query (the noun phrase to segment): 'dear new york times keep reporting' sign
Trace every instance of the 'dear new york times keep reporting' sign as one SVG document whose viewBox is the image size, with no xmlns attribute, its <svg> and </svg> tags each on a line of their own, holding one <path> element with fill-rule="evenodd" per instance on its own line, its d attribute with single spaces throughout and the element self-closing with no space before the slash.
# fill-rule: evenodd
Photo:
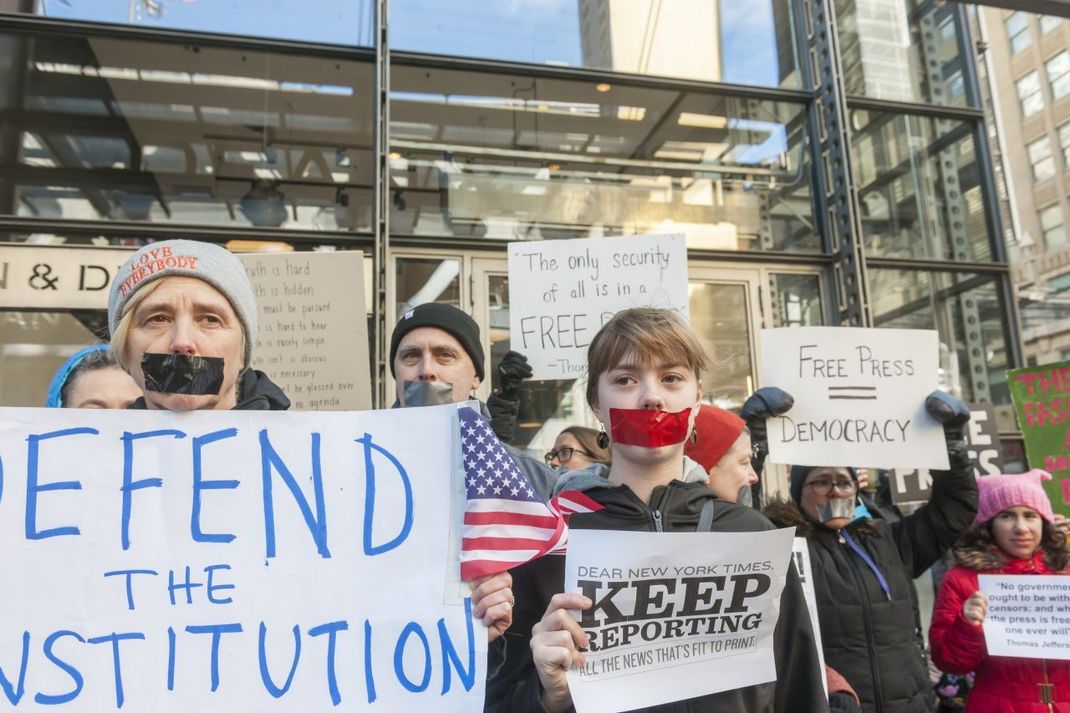
<svg viewBox="0 0 1070 713">
<path fill-rule="evenodd" d="M 582 593 L 594 602 L 594 606 L 580 613 L 579 622 L 590 642 L 584 667 L 568 671 L 570 691 L 578 713 L 613 713 L 711 694 L 776 680 L 773 639 L 792 549 L 793 527 L 765 532 L 665 533 L 571 530 L 565 568 L 565 591 Z"/>
</svg>

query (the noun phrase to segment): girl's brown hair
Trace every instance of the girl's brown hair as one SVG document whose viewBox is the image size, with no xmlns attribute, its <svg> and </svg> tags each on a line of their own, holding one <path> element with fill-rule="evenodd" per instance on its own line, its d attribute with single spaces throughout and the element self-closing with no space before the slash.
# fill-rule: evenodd
<svg viewBox="0 0 1070 713">
<path fill-rule="evenodd" d="M 999 569 L 1011 559 L 997 545 L 991 531 L 991 520 L 971 526 L 961 535 L 953 550 L 956 563 L 974 569 L 981 567 L 988 569 Z M 1070 544 L 1065 536 L 1045 519 L 1042 524 L 1042 534 L 1040 546 L 1044 552 L 1044 562 L 1052 572 L 1061 572 L 1070 566 Z"/>
<path fill-rule="evenodd" d="M 606 464 L 610 463 L 611 457 L 611 451 L 607 448 L 602 448 L 598 445 L 597 440 L 598 432 L 591 428 L 573 425 L 563 429 L 560 433 L 568 433 L 574 437 L 582 449 L 589 455 L 592 462 Z"/>
<path fill-rule="evenodd" d="M 666 362 L 688 366 L 699 379 L 701 372 L 709 368 L 709 358 L 692 328 L 675 311 L 658 308 L 630 308 L 618 313 L 605 323 L 593 339 L 588 349 L 588 380 L 586 394 L 589 405 L 596 406 L 598 381 L 601 374 L 620 365 L 625 357 L 632 356 L 639 365 L 648 366 L 658 362 Z"/>
</svg>

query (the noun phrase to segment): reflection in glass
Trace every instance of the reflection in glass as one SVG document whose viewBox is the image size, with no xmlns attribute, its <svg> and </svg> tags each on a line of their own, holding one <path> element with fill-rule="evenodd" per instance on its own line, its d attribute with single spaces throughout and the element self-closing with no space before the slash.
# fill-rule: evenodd
<svg viewBox="0 0 1070 713">
<path fill-rule="evenodd" d="M 8 311 L 0 312 L 0 356 L 4 364 L 0 371 L 0 406 L 40 407 L 44 405 L 51 379 L 67 358 L 83 347 L 98 342 L 107 337 L 107 319 L 105 310 L 79 310 L 72 312 L 26 312 Z"/>
<path fill-rule="evenodd" d="M 312 230 L 370 230 L 372 194 L 371 126 L 371 64 L 208 47 L 87 37 L 0 35 L 0 49 L 20 60 L 0 66 L 0 82 L 12 96 L 6 110 L 0 161 L 0 213 L 39 218 L 198 224 Z"/>
<path fill-rule="evenodd" d="M 401 50 L 561 66 L 584 67 L 618 72 L 774 87 L 798 88 L 800 84 L 796 65 L 791 3 L 786 0 L 514 0 L 507 2 L 473 2 L 469 0 L 390 0 L 391 47 Z"/>
<path fill-rule="evenodd" d="M 980 274 L 884 269 L 870 267 L 868 271 L 871 303 L 875 326 L 915 329 L 936 329 L 939 334 L 940 386 L 967 401 L 995 403 L 1000 429 L 1016 430 L 1005 373 L 1008 363 L 1004 329 L 1006 321 L 999 298 L 997 278 Z"/>
<path fill-rule="evenodd" d="M 878 257 L 990 260 L 991 250 L 975 148 L 974 123 L 854 109 L 851 113 L 853 172 L 858 191 L 865 244 L 868 255 Z"/>
<path fill-rule="evenodd" d="M 392 70 L 391 133 L 392 230 L 396 233 L 524 240 L 686 231 L 691 249 L 818 251 L 820 245 L 812 224 L 803 106 L 665 89 L 602 85 L 570 80 L 398 66 Z"/>
<path fill-rule="evenodd" d="M 736 284 L 709 282 L 690 282 L 688 286 L 690 320 L 712 362 L 711 370 L 702 376 L 702 400 L 722 408 L 738 410 L 754 389 L 751 323 L 751 314 L 746 284 Z"/>
<path fill-rule="evenodd" d="M 35 13 L 54 18 L 135 25 L 149 28 L 174 29 L 340 44 L 371 46 L 374 35 L 373 22 L 374 2 L 370 0 L 272 0 L 268 6 L 260 0 L 115 0 L 39 0 L 33 4 Z"/>
<path fill-rule="evenodd" d="M 531 381 L 526 379 L 521 386 L 518 418 L 516 434 L 510 443 L 540 459 L 550 449 L 561 430 L 574 424 L 598 428 L 598 422 L 586 400 L 586 380 Z M 487 275 L 489 337 L 491 358 L 487 371 L 493 391 L 501 387 L 498 365 L 511 348 L 509 333 L 509 302 L 508 277 L 504 275 Z"/>
<path fill-rule="evenodd" d="M 966 94 L 962 80 L 965 59 L 959 54 L 959 43 L 966 30 L 960 26 L 957 5 L 953 3 L 935 3 L 918 0 L 835 0 L 836 19 L 847 93 L 877 99 L 959 106 L 976 105 L 977 99 Z"/>
<path fill-rule="evenodd" d="M 773 305 L 773 327 L 810 326 L 820 326 L 824 324 L 820 277 L 815 274 L 774 273 L 770 277 L 770 289 Z"/>
<path fill-rule="evenodd" d="M 395 262 L 395 296 L 396 302 L 395 321 L 412 308 L 425 303 L 444 303 L 460 307 L 460 286 L 459 279 L 460 261 L 456 259 L 412 258 L 397 258 Z"/>
</svg>

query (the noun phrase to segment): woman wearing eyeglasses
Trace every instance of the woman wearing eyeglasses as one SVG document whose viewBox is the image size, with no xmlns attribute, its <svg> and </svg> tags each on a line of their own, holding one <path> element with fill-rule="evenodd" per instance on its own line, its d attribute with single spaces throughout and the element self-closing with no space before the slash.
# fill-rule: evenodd
<svg viewBox="0 0 1070 713">
<path fill-rule="evenodd" d="M 944 425 L 950 464 L 948 471 L 934 471 L 930 503 L 906 517 L 891 523 L 858 507 L 858 476 L 853 468 L 837 466 L 793 466 L 790 477 L 790 502 L 769 503 L 762 512 L 780 527 L 793 526 L 808 541 L 825 662 L 841 674 L 857 693 L 865 713 L 931 713 L 934 703 L 921 630 L 917 594 L 913 581 L 942 556 L 970 524 L 977 510 L 978 493 L 967 452 L 964 431 L 970 413 L 962 402 L 940 391 L 926 399 L 926 411 Z"/>
<path fill-rule="evenodd" d="M 583 469 L 595 464 L 606 465 L 610 460 L 610 452 L 608 448 L 601 448 L 597 442 L 597 432 L 593 429 L 580 426 L 571 426 L 564 429 L 557 437 L 551 451 L 545 455 L 546 462 L 559 473 Z"/>
</svg>

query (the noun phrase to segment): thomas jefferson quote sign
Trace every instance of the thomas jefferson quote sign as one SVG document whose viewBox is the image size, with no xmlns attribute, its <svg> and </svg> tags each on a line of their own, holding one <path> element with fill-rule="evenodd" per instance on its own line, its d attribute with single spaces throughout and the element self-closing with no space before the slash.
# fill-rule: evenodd
<svg viewBox="0 0 1070 713">
<path fill-rule="evenodd" d="M 684 234 L 509 243 L 510 322 L 511 346 L 528 357 L 534 379 L 545 380 L 583 378 L 586 374 L 586 350 L 591 340 L 606 321 L 619 311 L 632 307 L 657 307 L 674 309 L 686 320 L 689 314 L 686 244 Z"/>
</svg>

